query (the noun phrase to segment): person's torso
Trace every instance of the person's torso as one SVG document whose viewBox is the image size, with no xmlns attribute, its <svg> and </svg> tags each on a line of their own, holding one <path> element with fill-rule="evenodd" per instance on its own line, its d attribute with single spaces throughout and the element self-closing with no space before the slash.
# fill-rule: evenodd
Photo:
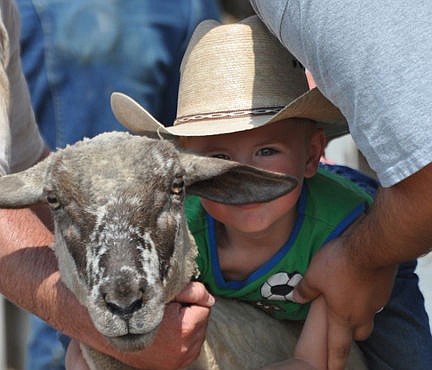
<svg viewBox="0 0 432 370">
<path fill-rule="evenodd" d="M 197 259 L 200 272 L 199 280 L 205 283 L 212 294 L 247 301 L 280 319 L 300 320 L 305 319 L 308 309 L 308 305 L 300 305 L 291 301 L 291 295 L 295 286 L 302 278 L 313 256 L 322 245 L 341 234 L 356 219 L 366 210 L 373 199 L 354 184 L 343 178 L 320 169 L 318 174 L 311 179 L 306 180 L 297 206 L 298 216 L 288 241 L 281 247 L 279 251 L 244 280 L 240 281 L 228 281 L 224 279 L 218 257 L 214 221 L 203 209 L 198 197 L 189 197 L 186 201 L 185 208 L 188 219 L 188 223 L 199 249 L 199 255 Z"/>
</svg>

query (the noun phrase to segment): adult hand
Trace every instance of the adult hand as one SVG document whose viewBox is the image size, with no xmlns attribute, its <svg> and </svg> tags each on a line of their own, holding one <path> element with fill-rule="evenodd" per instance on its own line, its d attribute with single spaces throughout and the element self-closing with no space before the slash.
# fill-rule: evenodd
<svg viewBox="0 0 432 370">
<path fill-rule="evenodd" d="M 192 282 L 186 286 L 180 294 L 176 296 L 175 301 L 167 305 L 163 321 L 156 338 L 151 347 L 158 350 L 151 352 L 158 352 L 161 357 L 157 362 L 159 366 L 163 363 L 163 369 L 174 369 L 185 368 L 191 364 L 198 356 L 205 338 L 210 310 L 211 306 L 215 303 L 214 297 L 209 294 L 202 283 L 196 282 Z"/>
<path fill-rule="evenodd" d="M 329 243 L 315 255 L 302 281 L 296 288 L 294 294 L 295 300 L 302 303 L 312 300 L 321 294 L 325 300 L 327 307 L 328 332 L 327 336 L 328 366 L 329 370 L 344 370 L 353 340 L 364 340 L 369 336 L 373 328 L 373 322 L 376 312 L 385 305 L 391 294 L 396 268 L 390 267 L 370 269 L 359 267 L 353 260 L 352 252 L 345 244 L 348 240 L 342 236 Z"/>
</svg>

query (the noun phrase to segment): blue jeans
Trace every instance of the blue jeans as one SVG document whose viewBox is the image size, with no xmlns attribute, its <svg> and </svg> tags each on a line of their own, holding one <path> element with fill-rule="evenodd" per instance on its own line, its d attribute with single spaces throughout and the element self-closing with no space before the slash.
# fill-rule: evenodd
<svg viewBox="0 0 432 370">
<path fill-rule="evenodd" d="M 29 319 L 30 333 L 27 352 L 26 365 L 26 370 L 65 370 L 65 365 L 64 359 L 65 357 L 65 345 L 59 340 L 61 334 L 47 324 L 36 316 L 30 315 Z"/>
<path fill-rule="evenodd" d="M 23 68 L 28 83 L 36 119 L 43 137 L 52 150 L 71 144 L 85 137 L 92 137 L 102 132 L 125 129 L 117 122 L 110 109 L 110 94 L 115 91 L 123 92 L 135 99 L 159 120 L 166 124 L 173 123 L 176 113 L 180 63 L 194 29 L 204 18 L 220 19 L 220 14 L 217 0 L 16 0 L 22 20 L 21 45 Z M 57 333 L 35 318 L 31 318 L 31 335 L 27 357 L 27 370 L 49 370 L 64 369 L 63 359 L 64 351 L 57 339 Z"/>
<path fill-rule="evenodd" d="M 22 19 L 21 40 L 23 67 L 29 86 L 37 121 L 43 136 L 52 149 L 65 146 L 85 137 L 91 137 L 101 132 L 124 129 L 115 119 L 110 108 L 110 94 L 115 91 L 124 92 L 135 99 L 160 121 L 166 124 L 172 123 L 176 113 L 180 63 L 191 35 L 197 24 L 207 18 L 219 19 L 218 0 L 22 0 L 16 0 Z"/>
<path fill-rule="evenodd" d="M 427 314 L 424 307 L 424 299 L 418 287 L 418 278 L 414 271 L 417 264 L 415 260 L 400 265 L 390 300 L 382 311 L 375 316 L 374 329 L 371 336 L 365 341 L 357 343 L 366 357 L 369 369 L 378 370 L 427 370 L 432 369 L 432 338 Z"/>
</svg>

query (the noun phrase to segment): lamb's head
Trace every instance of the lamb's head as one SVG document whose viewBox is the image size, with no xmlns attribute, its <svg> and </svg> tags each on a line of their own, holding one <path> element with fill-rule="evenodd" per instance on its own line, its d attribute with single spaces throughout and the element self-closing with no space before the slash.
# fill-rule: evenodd
<svg viewBox="0 0 432 370">
<path fill-rule="evenodd" d="M 101 134 L 90 140 L 85 140 L 51 154 L 46 160 L 23 172 L 0 178 L 0 207 L 22 207 L 46 201 L 52 209 L 55 226 L 54 250 L 58 258 L 62 279 L 88 309 L 96 328 L 121 350 L 136 350 L 142 348 L 152 340 L 163 316 L 165 304 L 188 282 L 195 271 L 196 246 L 189 234 L 183 208 L 185 193 L 199 195 L 218 202 L 237 204 L 268 201 L 288 192 L 296 186 L 296 181 L 288 176 L 266 172 L 225 160 L 203 157 L 180 151 L 168 140 L 158 140 L 121 133 Z"/>
</svg>

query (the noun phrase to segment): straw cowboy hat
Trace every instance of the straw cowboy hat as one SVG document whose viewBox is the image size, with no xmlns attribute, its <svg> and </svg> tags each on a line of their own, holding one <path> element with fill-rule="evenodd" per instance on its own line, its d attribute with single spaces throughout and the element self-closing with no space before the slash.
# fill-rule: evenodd
<svg viewBox="0 0 432 370">
<path fill-rule="evenodd" d="M 313 120 L 326 129 L 327 137 L 334 137 L 347 132 L 347 125 L 345 119 L 338 109 L 316 89 L 309 90 L 303 67 L 268 31 L 258 17 L 252 16 L 238 23 L 221 25 L 218 21 L 207 20 L 199 24 L 194 33 L 182 61 L 178 101 L 177 116 L 173 126 L 165 126 L 159 122 L 134 100 L 122 93 L 113 93 L 111 100 L 112 109 L 119 122 L 132 132 L 138 134 L 153 132 L 178 136 L 200 136 L 221 134 L 241 131 L 255 128 L 288 118 L 305 118 Z"/>
</svg>

